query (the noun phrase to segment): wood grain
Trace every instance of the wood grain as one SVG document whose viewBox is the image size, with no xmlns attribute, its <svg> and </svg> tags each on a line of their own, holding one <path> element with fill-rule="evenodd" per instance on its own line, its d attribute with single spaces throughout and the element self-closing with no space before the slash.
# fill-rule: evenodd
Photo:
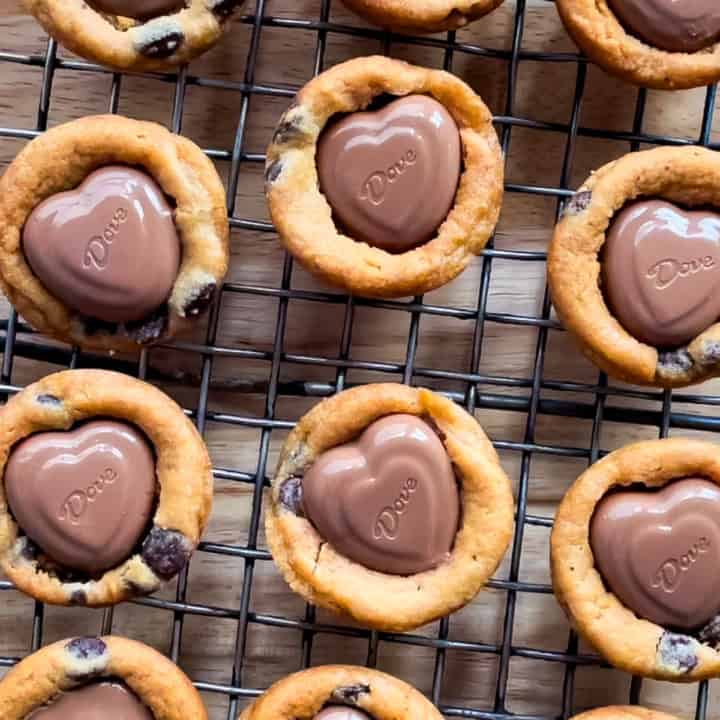
<svg viewBox="0 0 720 720">
<path fill-rule="evenodd" d="M 259 359 L 219 356 L 213 361 L 209 411 L 244 418 L 238 423 L 209 421 L 205 433 L 216 467 L 257 474 L 261 437 L 257 421 L 266 416 L 264 392 L 269 382 L 279 300 L 267 293 L 227 292 L 223 299 L 217 344 L 226 350 L 259 351 Z M 544 123 L 546 130 L 517 126 L 510 130 L 507 160 L 508 183 L 559 187 L 579 66 L 574 62 L 525 60 L 518 67 L 514 116 Z M 198 682 L 231 684 L 238 613 L 247 573 L 242 558 L 202 552 L 192 562 L 186 602 L 222 609 L 223 619 L 186 613 L 179 664 Z M 564 665 L 532 657 L 521 648 L 565 651 L 569 626 L 550 593 L 519 593 L 512 642 L 517 651 L 510 661 L 505 707 L 515 713 L 554 716 L 561 712 Z M 262 154 L 287 98 L 190 83 L 185 92 L 182 132 L 205 148 L 231 154 L 241 113 L 248 111 L 242 151 Z M 474 315 L 484 265 L 479 258 L 458 280 L 424 298 L 432 305 L 467 309 L 464 319 L 424 313 L 419 322 L 415 383 L 461 393 L 468 387 L 462 380 L 430 378 L 433 370 L 471 371 Z M 288 305 L 279 380 L 334 384 L 337 369 L 312 360 L 340 353 L 345 304 L 293 299 Z M 411 315 L 403 310 L 384 310 L 356 305 L 349 359 L 397 364 L 398 373 L 350 368 L 345 383 L 401 379 Z M 312 75 L 317 34 L 311 30 L 269 26 L 262 30 L 252 82 L 298 88 Z M 252 622 L 249 628 L 241 678 L 242 688 L 263 688 L 301 665 L 301 632 L 268 622 Z M 441 702 L 483 710 L 493 710 L 499 662 L 496 654 L 453 649 L 447 652 Z M 486 310 L 531 318 L 541 314 L 545 279 L 544 262 L 494 259 Z M 544 251 L 552 231 L 556 199 L 540 194 L 507 193 L 496 240 L 497 249 Z M 526 380 L 532 377 L 539 331 L 521 323 L 486 322 L 478 373 Z M 589 66 L 579 120 L 582 128 L 631 131 L 638 91 Z M 64 68 L 55 71 L 48 120 L 50 125 L 108 109 L 112 75 Z M 280 288 L 284 256 L 273 234 L 234 230 L 230 282 L 268 288 Z M 0 127 L 36 130 L 43 68 L 0 62 Z M 701 89 L 675 93 L 647 92 L 644 132 L 698 140 L 705 92 Z M 549 333 L 543 375 L 542 401 L 577 401 L 592 408 L 593 394 L 549 388 L 553 380 L 596 383 L 597 371 L 578 355 L 567 334 L 553 328 Z M 535 452 L 529 466 L 529 513 L 550 516 L 563 492 L 587 463 L 587 457 Z M 247 543 L 254 486 L 218 478 L 208 541 L 238 546 Z M 190 76 L 241 83 L 245 76 L 252 27 L 238 18 L 218 46 L 190 66 Z M 492 588 L 451 619 L 450 638 L 495 645 L 501 641 L 507 592 Z M 188 408 L 197 408 L 202 354 L 159 348 L 150 352 L 150 365 L 163 387 Z M 174 85 L 157 78 L 123 77 L 118 110 L 130 116 L 171 125 Z M 452 69 L 470 83 L 498 115 L 505 114 L 508 66 L 505 59 L 455 51 Z M 259 561 L 254 565 L 250 609 L 262 618 L 304 618 L 305 608 L 283 583 L 271 562 Z M 575 53 L 551 2 L 528 0 L 521 49 L 528 52 Z M 115 610 L 112 629 L 168 651 L 174 616 L 165 610 L 132 604 Z M 23 656 L 31 644 L 33 602 L 13 591 L 0 592 L 0 655 Z M 613 670 L 584 665 L 576 670 L 574 710 L 627 700 L 630 678 Z M 377 666 L 430 691 L 435 658 L 432 649 L 380 641 Z M 5 1 L 0 9 L 0 52 L 43 55 L 48 38 L 32 19 L 22 15 L 18 3 Z M 587 131 L 577 138 L 565 181 L 573 188 L 593 169 L 630 150 L 628 141 L 602 139 Z M 658 428 L 623 421 L 625 407 L 660 411 L 660 395 L 645 399 L 610 398 L 616 421 L 602 423 L 600 446 L 607 451 L 635 439 L 658 436 Z M 588 450 L 593 422 L 540 413 L 533 440 L 547 446 Z M 516 3 L 509 0 L 498 11 L 456 34 L 459 42 L 503 50 L 510 49 Z M 100 630 L 102 613 L 80 609 L 45 608 L 43 642 Z M 247 161 L 241 164 L 234 216 L 267 221 L 260 164 Z M 526 526 L 518 578 L 533 583 L 548 583 L 548 529 Z M 366 662 L 367 640 L 323 632 L 315 637 L 311 662 Z M 480 408 L 476 416 L 495 441 L 520 444 L 526 435 L 527 411 Z M 691 718 L 697 689 L 646 682 L 641 697 L 645 703 Z M 325 65 L 384 49 L 379 36 L 353 37 L 333 32 L 328 34 Z M 288 19 L 320 18 L 320 0 L 267 0 L 266 15 Z M 437 67 L 444 63 L 443 47 L 423 47 L 397 40 L 388 47 L 393 56 Z M 20 386 L 60 367 L 17 356 L 10 381 Z M 282 395 L 272 410 L 276 419 L 294 421 L 315 401 Z M 481 383 L 478 391 L 495 396 L 529 398 L 530 388 Z M 518 448 L 502 450 L 503 463 L 517 486 L 522 456 Z M 213 720 L 227 717 L 227 696 L 204 692 Z M 293 289 L 327 291 L 297 266 L 292 273 Z M 0 140 L 0 163 L 7 164 L 26 141 L 5 137 Z M 364 26 L 335 0 L 329 18 L 334 24 Z M 272 431 L 267 472 L 271 472 L 286 431 Z M 673 403 L 673 410 L 718 415 L 718 406 Z M 25 353 L 43 339 L 20 333 L 18 340 Z M 716 685 L 711 685 L 710 717 L 718 717 Z M 337 619 L 320 611 L 318 621 L 337 624 Z M 218 170 L 227 178 L 229 162 L 218 161 Z M 710 382 L 702 392 L 718 393 L 718 382 Z M 421 632 L 432 637 L 439 629 L 433 624 Z M 508 578 L 508 558 L 497 577 Z M 720 140 L 716 123 L 710 138 Z M 174 598 L 174 587 L 160 597 Z"/>
</svg>

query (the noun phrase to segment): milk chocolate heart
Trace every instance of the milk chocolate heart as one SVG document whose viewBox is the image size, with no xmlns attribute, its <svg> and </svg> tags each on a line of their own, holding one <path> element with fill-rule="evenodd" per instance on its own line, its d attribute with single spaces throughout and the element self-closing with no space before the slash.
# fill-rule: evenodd
<svg viewBox="0 0 720 720">
<path fill-rule="evenodd" d="M 108 420 L 96 420 L 69 431 L 40 432 L 24 440 L 12 450 L 5 469 L 4 484 L 9 507 L 21 530 L 57 563 L 64 567 L 93 575 L 114 567 L 129 557 L 145 531 L 153 511 L 156 493 L 155 461 L 152 450 L 141 433 L 126 423 Z"/>
<path fill-rule="evenodd" d="M 141 20 L 145 20 L 177 12 L 186 7 L 186 0 L 88 0 L 88 4 L 101 12 Z"/>
<path fill-rule="evenodd" d="M 380 111 L 352 113 L 325 130 L 318 143 L 317 164 L 321 189 L 333 209 L 335 218 L 352 238 L 392 252 L 403 252 L 429 240 L 445 219 L 453 204 L 461 169 L 460 137 L 456 123 L 442 104 L 428 96 L 412 95 L 391 102 Z"/>
<path fill-rule="evenodd" d="M 100 720 L 154 720 L 154 714 L 123 684 L 112 682 L 101 682 L 88 685 L 62 693 L 47 706 L 36 710 L 29 716 L 28 720 Z"/>
<path fill-rule="evenodd" d="M 636 35 L 654 47 L 671 52 L 692 53 L 709 46 L 716 42 L 720 36 L 720 6 L 716 0 L 608 0 L 608 4 L 621 22 Z"/>
<path fill-rule="evenodd" d="M 613 220 L 607 233 L 603 267 L 603 281 L 606 298 L 615 317 L 637 339 L 660 348 L 676 347 L 688 342 L 720 318 L 720 214 L 708 211 L 687 211 L 671 203 L 660 200 L 644 200 L 627 205 Z"/>
<path fill-rule="evenodd" d="M 458 488 L 447 452 L 437 435 L 427 423 L 412 415 L 396 414 L 380 419 L 369 426 L 357 441 L 333 448 L 322 454 L 306 472 L 302 483 L 304 512 L 320 533 L 337 551 L 365 567 L 386 573 L 409 575 L 431 569 L 447 558 L 457 532 L 460 506 Z"/>
<path fill-rule="evenodd" d="M 122 166 L 108 166 L 94 172 L 76 189 L 49 197 L 34 209 L 24 226 L 22 239 L 24 253 L 33 271 L 52 294 L 83 315 L 110 322 L 120 323 L 140 320 L 148 316 L 168 299 L 177 275 L 180 259 L 180 243 L 173 219 L 173 212 L 158 185 L 145 173 Z"/>
<path fill-rule="evenodd" d="M 720 488 L 712 482 L 698 478 L 689 478 L 673 482 L 660 491 L 618 491 L 605 496 L 598 505 L 591 521 L 590 539 L 596 565 L 609 587 L 624 605 L 641 617 L 664 627 L 689 630 L 701 627 L 720 611 Z"/>
</svg>

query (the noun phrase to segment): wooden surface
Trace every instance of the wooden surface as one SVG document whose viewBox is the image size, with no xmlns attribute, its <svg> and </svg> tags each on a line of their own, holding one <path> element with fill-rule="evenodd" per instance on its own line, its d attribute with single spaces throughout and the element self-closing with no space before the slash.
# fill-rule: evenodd
<svg viewBox="0 0 720 720">
<path fill-rule="evenodd" d="M 507 166 L 507 182 L 558 186 L 567 136 L 560 130 L 570 122 L 577 70 L 575 62 L 542 63 L 525 59 L 518 70 L 515 116 L 551 123 L 549 131 L 515 127 L 511 134 Z M 197 681 L 226 684 L 231 682 L 237 613 L 243 588 L 243 560 L 200 552 L 192 562 L 187 602 L 229 609 L 226 620 L 186 614 L 180 665 Z M 190 85 L 186 93 L 182 131 L 205 148 L 231 151 L 243 101 L 240 92 Z M 265 415 L 264 389 L 271 369 L 269 361 L 219 357 L 213 365 L 209 410 L 260 419 Z M 262 31 L 255 82 L 299 86 L 312 75 L 315 32 L 269 26 Z M 224 297 L 217 343 L 226 348 L 272 352 L 278 300 L 239 292 Z M 299 631 L 253 623 L 248 632 L 242 687 L 263 688 L 301 665 Z M 345 305 L 290 301 L 283 351 L 301 355 L 338 357 Z M 555 715 L 561 711 L 563 664 L 516 656 L 510 662 L 506 707 L 516 713 Z M 358 306 L 349 357 L 355 360 L 405 363 L 410 315 Z M 546 268 L 542 262 L 493 261 L 488 310 L 535 317 L 541 312 Z M 540 195 L 507 194 L 495 246 L 504 249 L 544 250 L 551 232 L 556 201 Z M 450 650 L 441 701 L 482 710 L 493 709 L 498 663 L 496 655 Z M 469 370 L 472 349 L 472 320 L 422 316 L 415 368 Z M 479 373 L 531 378 L 538 333 L 534 327 L 488 322 Z M 590 66 L 579 123 L 585 127 L 631 130 L 637 91 Z M 568 625 L 550 593 L 519 594 L 513 642 L 515 647 L 563 651 L 567 642 Z M 55 72 L 48 124 L 108 110 L 110 75 L 63 69 Z M 230 281 L 279 288 L 284 257 L 273 235 L 234 230 Z M 35 130 L 42 69 L 0 62 L 0 126 Z M 645 132 L 697 139 L 705 93 L 700 89 L 669 94 L 648 92 Z M 586 464 L 586 459 L 533 453 L 530 469 L 529 513 L 551 516 L 562 493 Z M 253 486 L 219 479 L 208 541 L 238 545 L 246 543 Z M 216 467 L 256 473 L 261 430 L 254 426 L 209 422 L 205 433 Z M 501 641 L 506 592 L 489 589 L 451 620 L 450 638 L 493 644 Z M 171 124 L 174 85 L 156 79 L 123 77 L 118 110 L 126 115 Z M 190 74 L 215 79 L 242 81 L 252 28 L 237 20 L 217 48 L 191 65 Z M 508 64 L 501 59 L 456 53 L 453 68 L 481 94 L 495 114 L 504 114 Z M 197 407 L 201 355 L 161 349 L 150 352 L 150 365 L 168 378 L 162 385 L 189 409 Z M 254 613 L 301 619 L 305 606 L 287 589 L 271 562 L 257 562 L 249 606 Z M 528 51 L 576 52 L 550 2 L 528 0 L 522 48 Z M 0 592 L 0 655 L 22 656 L 31 642 L 33 603 L 15 591 Z M 576 675 L 574 710 L 627 700 L 630 677 L 613 670 L 581 666 Z M 173 617 L 167 611 L 125 604 L 115 610 L 113 629 L 168 651 Z M 377 666 L 430 691 L 434 660 L 432 649 L 380 642 Z M 595 383 L 598 373 L 577 354 L 567 334 L 552 329 L 542 378 Z M 6 0 L 0 10 L 0 52 L 43 53 L 48 39 L 37 25 Z M 629 143 L 582 136 L 577 143 L 567 185 L 576 187 L 592 169 L 628 151 Z M 550 446 L 589 448 L 592 421 L 539 415 L 534 440 Z M 287 99 L 252 95 L 243 150 L 262 153 Z M 516 3 L 510 0 L 491 16 L 458 33 L 458 40 L 509 49 Z M 46 608 L 43 641 L 99 631 L 102 613 L 80 609 Z M 548 583 L 548 529 L 527 526 L 519 575 L 522 581 Z M 259 164 L 242 163 L 234 216 L 266 221 Z M 458 280 L 426 297 L 428 303 L 471 309 L 476 307 L 482 264 L 479 259 Z M 320 633 L 315 641 L 311 662 L 365 662 L 367 641 Z M 696 688 L 645 682 L 641 700 L 688 718 L 693 715 Z M 523 441 L 527 417 L 522 411 L 478 410 L 477 417 L 495 441 Z M 329 34 L 325 64 L 382 50 L 381 40 Z M 606 451 L 634 439 L 658 436 L 657 428 L 605 421 L 599 441 Z M 267 0 L 266 14 L 288 18 L 319 18 L 319 0 Z M 332 367 L 284 361 L 280 379 L 334 383 L 336 372 Z M 393 42 L 391 55 L 439 68 L 443 61 L 443 50 Z M 11 382 L 20 386 L 60 367 L 16 357 Z M 313 404 L 312 400 L 280 397 L 274 417 L 292 421 Z M 203 693 L 214 720 L 226 717 L 228 699 L 223 694 Z M 351 369 L 346 382 L 398 379 L 399 375 Z M 517 485 L 521 456 L 517 450 L 502 450 L 503 464 Z M 0 138 L 0 161 L 6 165 L 26 141 Z M 543 389 L 542 398 L 593 402 L 592 395 Z M 612 406 L 660 409 L 658 400 L 612 399 Z M 416 377 L 414 382 L 462 392 L 463 382 Z M 305 290 L 319 287 L 305 272 L 295 267 L 291 286 Z M 332 4 L 331 21 L 360 25 L 336 0 Z M 481 392 L 528 396 L 529 389 L 480 385 Z M 273 430 L 268 467 L 271 471 L 286 432 Z M 717 688 L 711 683 L 710 717 L 718 717 Z M 700 406 L 698 412 L 718 414 L 716 407 Z M 319 621 L 336 622 L 328 613 L 318 612 Z M 507 559 L 497 577 L 508 577 Z M 434 636 L 437 624 L 421 631 Z M 225 178 L 228 162 L 217 165 Z M 174 587 L 161 594 L 174 598 Z"/>
</svg>

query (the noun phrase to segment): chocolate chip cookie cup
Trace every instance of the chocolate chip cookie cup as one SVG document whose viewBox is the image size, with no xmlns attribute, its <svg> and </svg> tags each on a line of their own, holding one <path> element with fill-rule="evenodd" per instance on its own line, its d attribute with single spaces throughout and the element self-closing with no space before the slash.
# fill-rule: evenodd
<svg viewBox="0 0 720 720">
<path fill-rule="evenodd" d="M 611 664 L 631 674 L 662 680 L 689 682 L 720 676 L 720 478 L 720 448 L 713 444 L 682 438 L 640 442 L 616 450 L 586 470 L 567 491 L 557 512 L 551 537 L 551 565 L 554 593 L 576 630 Z"/>
<path fill-rule="evenodd" d="M 61 641 L 45 647 L 24 659 L 10 670 L 0 682 L 0 716 L 5 720 L 60 720 L 77 717 L 102 717 L 108 720 L 207 720 L 207 712 L 198 693 L 184 673 L 166 657 L 142 643 L 119 637 L 84 637 Z"/>
<path fill-rule="evenodd" d="M 407 33 L 429 33 L 456 30 L 485 15 L 501 5 L 504 0 L 420 0 L 410 3 L 405 0 L 343 0 L 343 4 L 365 19 L 383 28 Z"/>
<path fill-rule="evenodd" d="M 0 281 L 5 292 L 20 314 L 38 330 L 89 349 L 133 351 L 143 344 L 164 340 L 191 327 L 211 302 L 226 273 L 229 257 L 229 233 L 223 186 L 211 161 L 193 143 L 155 124 L 109 115 L 84 118 L 53 128 L 26 145 L 0 179 Z"/>
<path fill-rule="evenodd" d="M 327 665 L 313 668 L 293 674 L 275 683 L 266 692 L 243 711 L 238 720 L 294 720 L 299 717 L 314 720 L 442 720 L 442 716 L 433 704 L 417 690 L 403 681 L 379 671 L 362 667 L 338 665 Z"/>
<path fill-rule="evenodd" d="M 454 279 L 484 247 L 497 223 L 503 192 L 503 163 L 489 108 L 466 84 L 449 73 L 413 66 L 397 60 L 377 56 L 358 58 L 336 66 L 307 83 L 280 121 L 267 154 L 266 193 L 271 216 L 284 246 L 310 271 L 326 281 L 355 294 L 379 297 L 398 297 L 430 291 Z"/>
<path fill-rule="evenodd" d="M 639 706 L 605 706 L 580 713 L 574 716 L 571 720 L 678 720 L 676 717 L 656 710 Z"/>
<path fill-rule="evenodd" d="M 660 0 L 557 0 L 556 7 L 569 33 L 582 50 L 595 62 L 609 72 L 639 86 L 661 89 L 684 89 L 711 84 L 720 78 L 720 9 L 714 0 L 701 0 L 695 3 L 667 2 Z"/>
<path fill-rule="evenodd" d="M 302 417 L 285 442 L 269 495 L 265 518 L 266 533 L 273 559 L 292 588 L 310 602 L 347 615 L 368 627 L 396 631 L 409 630 L 448 614 L 472 600 L 497 568 L 508 546 L 513 526 L 513 502 L 509 480 L 500 466 L 496 452 L 475 419 L 452 402 L 428 390 L 393 384 L 377 384 L 350 389 L 320 403 Z"/>
<path fill-rule="evenodd" d="M 33 15 L 49 34 L 73 52 L 90 60 L 119 70 L 138 71 L 161 70 L 190 60 L 208 50 L 221 37 L 224 26 L 235 8 L 243 4 L 242 0 L 106 0 L 23 0 L 26 10 Z"/>
<path fill-rule="evenodd" d="M 571 198 L 554 233 L 548 255 L 548 276 L 554 306 L 565 327 L 576 337 L 583 352 L 601 369 L 614 377 L 639 384 L 666 387 L 686 386 L 720 374 L 720 154 L 699 147 L 665 148 L 629 154 L 597 170 Z"/>
<path fill-rule="evenodd" d="M 70 370 L 48 376 L 13 396 L 0 412 L 0 568 L 21 591 L 43 602 L 60 605 L 108 606 L 136 596 L 152 593 L 182 570 L 196 547 L 209 516 L 212 499 L 212 472 L 208 453 L 200 435 L 179 406 L 161 391 L 139 380 L 117 373 L 98 370 Z"/>
</svg>

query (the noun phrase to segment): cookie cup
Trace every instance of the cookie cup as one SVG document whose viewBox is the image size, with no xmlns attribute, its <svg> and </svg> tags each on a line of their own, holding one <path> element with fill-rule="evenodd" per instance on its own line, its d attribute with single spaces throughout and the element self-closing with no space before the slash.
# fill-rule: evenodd
<svg viewBox="0 0 720 720">
<path fill-rule="evenodd" d="M 208 307 L 227 270 L 229 255 L 229 233 L 223 186 L 212 163 L 194 143 L 170 132 L 160 125 L 113 115 L 84 117 L 56 127 L 31 141 L 17 156 L 0 179 L 0 282 L 5 293 L 21 315 L 38 330 L 62 340 L 91 349 L 133 351 L 141 344 L 162 340 L 190 327 L 202 311 Z M 181 245 L 181 265 L 166 306 L 143 321 L 125 324 L 107 323 L 79 315 L 47 290 L 28 264 L 22 249 L 22 230 L 33 209 L 48 197 L 77 187 L 94 170 L 110 164 L 123 164 L 144 170 L 156 181 L 175 208 L 174 219 Z"/>
<path fill-rule="evenodd" d="M 349 616 L 361 624 L 382 630 L 401 631 L 412 629 L 444 616 L 465 605 L 479 592 L 499 565 L 510 541 L 513 525 L 513 501 L 510 482 L 501 467 L 494 448 L 474 418 L 452 402 L 430 391 L 397 384 L 375 384 L 350 389 L 321 402 L 302 417 L 284 445 L 269 495 L 265 518 L 266 534 L 273 558 L 289 585 L 309 602 Z M 371 570 L 338 553 L 287 500 L 286 481 L 301 478 L 305 470 L 324 451 L 357 438 L 365 428 L 379 418 L 396 413 L 406 413 L 422 417 L 435 426 L 453 465 L 460 488 L 462 508 L 461 521 L 449 559 L 434 569 L 408 576 L 391 575 Z"/>
<path fill-rule="evenodd" d="M 490 111 L 470 87 L 450 73 L 413 66 L 401 61 L 379 56 L 354 59 L 333 67 L 312 80 L 300 90 L 294 103 L 282 117 L 267 152 L 265 189 L 271 217 L 285 247 L 311 272 L 328 282 L 358 295 L 392 298 L 423 293 L 443 285 L 456 277 L 485 246 L 497 222 L 503 195 L 503 162 Z M 433 238 L 419 247 L 402 253 L 392 254 L 345 235 L 334 223 L 331 207 L 319 189 L 316 155 L 318 138 L 330 119 L 337 114 L 363 110 L 376 98 L 385 94 L 400 97 L 413 94 L 427 94 L 443 104 L 458 125 L 463 153 L 463 169 L 453 206 Z"/>
<path fill-rule="evenodd" d="M 412 3 L 405 0 L 342 0 L 344 5 L 370 22 L 387 29 L 410 33 L 429 33 L 456 30 L 485 15 L 501 5 L 504 0 L 416 0 Z"/>
<path fill-rule="evenodd" d="M 162 70 L 188 61 L 209 49 L 222 35 L 224 25 L 235 7 L 241 5 L 244 0 L 189 0 L 186 8 L 178 12 L 143 21 L 105 13 L 96 10 L 83 0 L 23 0 L 24 5 L 49 34 L 74 53 L 93 61 L 119 70 L 136 71 Z"/>
<path fill-rule="evenodd" d="M 10 670 L 0 682 L 0 716 L 5 720 L 24 720 L 35 710 L 41 707 L 62 692 L 70 691 L 90 682 L 104 679 L 121 681 L 149 708 L 156 720 L 207 720 L 207 713 L 199 695 L 185 674 L 173 663 L 155 650 L 139 642 L 119 637 L 108 636 L 103 638 L 86 637 L 60 641 L 45 647 L 24 659 Z"/>
<path fill-rule="evenodd" d="M 639 617 L 607 589 L 595 564 L 589 538 L 590 523 L 598 501 L 613 488 L 641 484 L 649 488 L 659 488 L 680 477 L 701 476 L 720 485 L 720 448 L 714 444 L 682 438 L 637 442 L 612 452 L 580 475 L 567 492 L 558 508 L 551 536 L 551 568 L 554 593 L 573 626 L 609 663 L 633 675 L 677 682 L 692 682 L 720 675 L 720 652 L 690 635 L 673 632 Z"/>
<path fill-rule="evenodd" d="M 330 665 L 313 668 L 293 674 L 275 683 L 263 695 L 244 710 L 237 720 L 294 720 L 298 718 L 312 718 L 327 705 L 343 705 L 360 709 L 376 720 L 442 720 L 442 716 L 433 704 L 417 690 L 403 681 L 382 672 L 368 668 L 342 665 Z"/>
<path fill-rule="evenodd" d="M 678 720 L 676 717 L 656 710 L 638 706 L 605 706 L 580 713 L 574 716 L 571 720 Z"/>
<path fill-rule="evenodd" d="M 662 387 L 683 387 L 720 374 L 720 323 L 713 324 L 685 346 L 669 351 L 661 351 L 638 340 L 624 329 L 607 306 L 601 287 L 601 253 L 609 226 L 616 213 L 627 203 L 637 198 L 656 197 L 690 207 L 707 206 L 720 207 L 720 153 L 697 147 L 661 148 L 626 155 L 594 172 L 569 201 L 554 232 L 548 255 L 548 278 L 554 306 L 561 321 L 577 340 L 583 353 L 603 371 L 619 379 L 643 385 Z"/>
<path fill-rule="evenodd" d="M 155 453 L 158 496 L 152 524 L 136 549 L 125 562 L 96 578 L 83 577 L 71 570 L 55 566 L 22 532 L 11 515 L 2 481 L 0 485 L 0 568 L 20 590 L 40 601 L 57 605 L 85 605 L 93 607 L 112 605 L 132 597 L 152 593 L 182 570 L 198 543 L 210 512 L 212 500 L 212 469 L 206 447 L 195 427 L 175 402 L 155 387 L 126 375 L 102 370 L 69 370 L 47 376 L 12 397 L 0 411 L 0 475 L 4 474 L 5 465 L 12 449 L 19 441 L 37 432 L 69 429 L 77 423 L 99 416 L 129 422 L 144 433 Z"/>
<path fill-rule="evenodd" d="M 608 72 L 636 85 L 659 89 L 682 89 L 708 85 L 720 79 L 720 42 L 694 53 L 670 52 L 653 47 L 626 31 L 605 0 L 556 0 L 556 7 L 569 33 L 581 49 L 596 63 Z"/>
</svg>

